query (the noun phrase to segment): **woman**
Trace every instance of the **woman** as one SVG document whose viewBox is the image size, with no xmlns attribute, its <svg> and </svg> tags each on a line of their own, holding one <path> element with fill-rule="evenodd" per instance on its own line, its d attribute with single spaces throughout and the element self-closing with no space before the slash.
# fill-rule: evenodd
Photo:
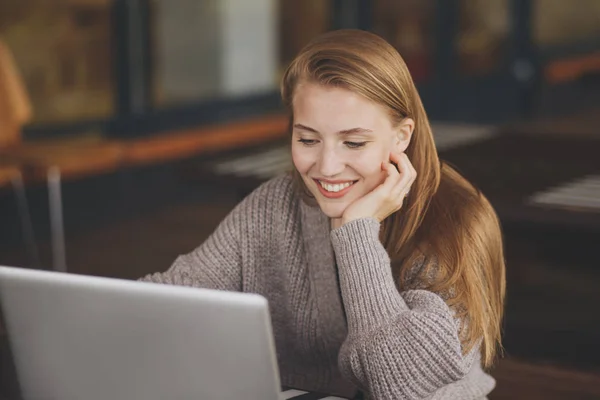
<svg viewBox="0 0 600 400">
<path fill-rule="evenodd" d="M 358 393 L 374 399 L 484 399 L 496 382 L 481 369 L 491 365 L 499 346 L 505 287 L 502 241 L 497 218 L 487 199 L 455 171 L 438 160 L 429 123 L 416 89 L 400 55 L 380 37 L 363 31 L 345 30 L 323 34 L 303 49 L 284 74 L 281 88 L 283 101 L 291 113 L 291 136 L 294 173 L 266 182 L 238 205 L 201 247 L 179 258 L 167 272 L 146 277 L 148 281 L 259 293 L 269 300 L 283 385 L 351 397 Z"/>
</svg>

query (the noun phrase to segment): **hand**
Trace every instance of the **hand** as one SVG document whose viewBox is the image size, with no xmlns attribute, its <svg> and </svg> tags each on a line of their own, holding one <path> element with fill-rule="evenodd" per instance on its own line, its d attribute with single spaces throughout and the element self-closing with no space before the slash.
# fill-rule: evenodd
<svg viewBox="0 0 600 400">
<path fill-rule="evenodd" d="M 380 222 L 401 208 L 412 184 L 417 176 L 416 172 L 405 153 L 398 155 L 390 154 L 390 162 L 383 162 L 381 166 L 382 170 L 387 172 L 386 180 L 369 193 L 353 202 L 344 212 L 342 218 L 341 225 L 356 219 L 367 217 L 374 217 Z"/>
</svg>

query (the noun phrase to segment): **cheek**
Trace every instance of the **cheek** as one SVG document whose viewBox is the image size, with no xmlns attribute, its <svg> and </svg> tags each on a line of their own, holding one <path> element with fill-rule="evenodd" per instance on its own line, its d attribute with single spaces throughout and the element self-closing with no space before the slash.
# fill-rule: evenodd
<svg viewBox="0 0 600 400">
<path fill-rule="evenodd" d="M 375 166 L 371 165 L 369 170 L 365 172 L 364 176 L 366 181 L 370 184 L 370 185 L 375 186 L 381 183 L 385 180 L 386 175 L 385 171 L 381 170 L 380 163 Z"/>
<path fill-rule="evenodd" d="M 311 163 L 310 161 L 310 157 L 304 149 L 300 149 L 293 145 L 291 154 L 293 163 L 295 167 L 301 174 L 307 172 L 310 167 Z"/>
<path fill-rule="evenodd" d="M 364 179 L 370 182 L 375 183 L 380 183 L 385 177 L 385 172 L 381 168 L 381 163 L 385 160 L 385 156 L 378 152 L 374 154 L 371 154 L 356 158 L 354 163 L 354 167 L 360 174 Z"/>
</svg>

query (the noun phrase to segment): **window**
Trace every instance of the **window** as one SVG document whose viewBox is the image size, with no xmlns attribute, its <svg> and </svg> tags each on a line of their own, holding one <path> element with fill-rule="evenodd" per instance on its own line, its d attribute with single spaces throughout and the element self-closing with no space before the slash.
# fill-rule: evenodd
<svg viewBox="0 0 600 400">
<path fill-rule="evenodd" d="M 506 63 L 509 28 L 509 0 L 464 0 L 460 2 L 457 40 L 455 44 L 458 61 L 458 72 L 464 75 L 484 75 L 499 69 Z"/>
<path fill-rule="evenodd" d="M 22 75 L 32 103 L 34 123 L 39 124 L 108 117 L 113 114 L 115 92 L 112 71 L 113 65 L 111 55 L 111 2 L 107 0 L 21 0 L 0 2 L 0 37 L 12 52 L 19 70 Z"/>
<path fill-rule="evenodd" d="M 433 74 L 435 45 L 434 41 L 435 23 L 435 1 L 431 0 L 374 0 L 373 4 L 374 8 L 373 32 L 378 34 L 391 43 L 399 52 L 405 61 L 415 82 L 427 80 Z"/>
<path fill-rule="evenodd" d="M 541 48 L 552 46 L 568 45 L 575 42 L 593 39 L 597 41 L 600 37 L 600 1 L 596 0 L 579 0 L 575 3 L 566 2 L 561 0 L 535 0 L 533 3 L 533 22 L 534 42 Z"/>
<path fill-rule="evenodd" d="M 285 68 L 308 42 L 314 37 L 328 30 L 330 25 L 331 17 L 330 2 L 321 0 L 305 0 L 301 1 L 293 0 L 279 0 L 279 27 L 281 40 L 279 45 L 280 53 L 279 57 L 280 69 L 280 73 Z"/>
<path fill-rule="evenodd" d="M 320 0 L 303 1 L 279 0 L 153 0 L 151 4 L 151 19 L 153 66 L 152 88 L 154 104 L 160 107 L 207 99 L 240 97 L 276 91 L 282 70 L 293 57 L 310 38 L 326 30 L 329 24 L 328 2 Z"/>
</svg>

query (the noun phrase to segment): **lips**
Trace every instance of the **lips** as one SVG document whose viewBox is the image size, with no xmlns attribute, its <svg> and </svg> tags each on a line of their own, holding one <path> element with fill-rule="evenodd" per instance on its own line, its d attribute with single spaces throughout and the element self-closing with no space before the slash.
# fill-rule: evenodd
<svg viewBox="0 0 600 400">
<path fill-rule="evenodd" d="M 325 197 L 334 199 L 335 198 L 340 198 L 342 197 L 351 190 L 356 181 L 338 181 L 334 182 L 326 181 L 322 181 L 314 178 L 315 183 L 321 194 Z"/>
</svg>

